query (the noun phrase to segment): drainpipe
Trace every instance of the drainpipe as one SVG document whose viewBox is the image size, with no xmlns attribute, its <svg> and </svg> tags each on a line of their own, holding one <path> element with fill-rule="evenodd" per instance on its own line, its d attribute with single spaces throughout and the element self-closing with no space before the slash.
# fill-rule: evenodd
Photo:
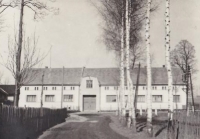
<svg viewBox="0 0 200 139">
<path fill-rule="evenodd" d="M 62 83 L 61 96 L 61 110 L 63 107 L 63 91 L 64 79 L 64 67 L 63 65 L 62 74 Z"/>
</svg>

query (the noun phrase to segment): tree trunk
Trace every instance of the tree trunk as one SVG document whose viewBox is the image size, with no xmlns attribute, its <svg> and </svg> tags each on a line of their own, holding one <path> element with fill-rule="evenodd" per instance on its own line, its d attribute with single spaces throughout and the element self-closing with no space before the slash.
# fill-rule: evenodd
<svg viewBox="0 0 200 139">
<path fill-rule="evenodd" d="M 127 76 L 126 80 L 126 84 L 128 89 L 128 103 L 129 113 L 128 118 L 127 125 L 130 129 L 131 121 L 131 113 L 132 115 L 131 108 L 131 96 L 130 87 L 128 76 L 129 78 L 129 53 L 130 37 L 130 32 L 129 17 L 129 0 L 126 0 L 126 4 L 125 17 L 126 34 L 126 78 Z"/>
<path fill-rule="evenodd" d="M 152 137 L 153 135 L 152 116 L 152 102 L 151 85 L 152 85 L 151 80 L 151 68 L 150 51 L 150 12 L 151 4 L 151 0 L 148 0 L 147 4 L 147 8 L 146 25 L 146 50 L 147 66 L 147 131 L 148 135 Z"/>
<path fill-rule="evenodd" d="M 20 91 L 20 84 L 21 76 L 20 72 L 21 68 L 21 53 L 22 49 L 23 35 L 23 17 L 24 7 L 23 3 L 24 5 L 24 0 L 21 0 L 20 14 L 19 29 L 18 44 L 18 46 L 16 56 L 16 68 L 15 83 L 15 91 L 14 106 L 16 106 L 17 108 L 19 99 Z"/>
<path fill-rule="evenodd" d="M 168 110 L 169 108 L 168 113 L 168 133 L 169 133 L 171 128 L 169 127 L 172 125 L 173 115 L 173 96 L 172 87 L 173 83 L 172 78 L 172 74 L 170 58 L 170 0 L 166 0 L 166 11 L 165 13 L 166 17 L 165 21 L 166 27 L 166 33 L 165 44 L 166 42 L 165 46 L 166 60 L 167 69 L 168 81 Z M 170 138 L 170 134 L 168 134 L 168 138 Z"/>
<path fill-rule="evenodd" d="M 125 26 L 124 28 L 124 6 L 123 4 L 122 15 L 122 19 L 121 34 L 121 56 L 120 71 L 120 90 L 121 98 L 120 96 L 121 104 L 121 116 L 122 124 L 124 124 L 125 120 L 125 98 L 124 85 L 125 81 L 124 72 L 124 34 L 125 36 L 124 30 Z"/>
</svg>

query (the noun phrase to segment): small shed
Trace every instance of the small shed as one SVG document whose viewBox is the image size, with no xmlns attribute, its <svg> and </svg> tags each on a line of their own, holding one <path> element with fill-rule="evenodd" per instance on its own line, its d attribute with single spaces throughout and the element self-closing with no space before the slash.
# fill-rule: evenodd
<svg viewBox="0 0 200 139">
<path fill-rule="evenodd" d="M 0 103 L 2 103 L 7 100 L 8 93 L 4 90 L 5 89 L 0 88 Z"/>
</svg>

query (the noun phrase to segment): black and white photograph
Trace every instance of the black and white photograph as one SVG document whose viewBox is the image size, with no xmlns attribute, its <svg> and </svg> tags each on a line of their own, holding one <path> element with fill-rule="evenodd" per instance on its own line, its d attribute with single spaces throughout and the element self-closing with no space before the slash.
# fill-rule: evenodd
<svg viewBox="0 0 200 139">
<path fill-rule="evenodd" d="M 200 12 L 200 0 L 0 0 L 0 139 L 200 139 Z"/>
</svg>

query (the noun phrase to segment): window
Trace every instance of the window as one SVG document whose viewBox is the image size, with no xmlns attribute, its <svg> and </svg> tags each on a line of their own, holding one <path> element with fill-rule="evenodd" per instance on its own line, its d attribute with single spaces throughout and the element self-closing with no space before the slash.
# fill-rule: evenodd
<svg viewBox="0 0 200 139">
<path fill-rule="evenodd" d="M 118 89 L 117 85 L 115 88 L 114 86 L 114 90 L 118 90 Z"/>
<path fill-rule="evenodd" d="M 133 87 L 133 91 L 134 90 L 137 88 Z"/>
<path fill-rule="evenodd" d="M 43 90 L 48 90 L 48 88 L 47 87 L 43 87 Z"/>
<path fill-rule="evenodd" d="M 64 95 L 63 100 L 65 102 L 73 102 L 73 95 Z"/>
<path fill-rule="evenodd" d="M 162 102 L 162 95 L 153 95 L 152 98 L 152 102 Z"/>
<path fill-rule="evenodd" d="M 26 101 L 29 102 L 36 102 L 36 95 L 27 95 Z"/>
<path fill-rule="evenodd" d="M 29 90 L 29 87 L 25 87 L 25 90 Z"/>
<path fill-rule="evenodd" d="M 180 102 L 180 95 L 173 95 L 173 102 Z"/>
<path fill-rule="evenodd" d="M 152 88 L 153 90 L 157 90 L 157 87 L 153 86 Z"/>
<path fill-rule="evenodd" d="M 145 102 L 145 95 L 138 95 L 137 98 L 137 102 Z"/>
<path fill-rule="evenodd" d="M 64 87 L 64 90 L 66 90 L 66 87 Z"/>
<path fill-rule="evenodd" d="M 109 87 L 105 87 L 105 90 L 109 90 Z"/>
<path fill-rule="evenodd" d="M 53 95 L 45 95 L 45 102 L 54 102 L 54 100 L 55 96 Z"/>
<path fill-rule="evenodd" d="M 106 98 L 106 102 L 116 102 L 116 95 L 107 95 Z"/>
<path fill-rule="evenodd" d="M 165 85 L 164 87 L 163 85 L 162 90 L 166 90 L 167 89 Z"/>
<path fill-rule="evenodd" d="M 143 90 L 147 90 L 147 87 L 143 86 Z"/>
<path fill-rule="evenodd" d="M 92 82 L 93 84 L 92 80 L 87 80 L 86 83 L 86 88 L 93 88 L 93 85 Z"/>
<path fill-rule="evenodd" d="M 125 87 L 126 90 L 128 90 L 128 87 Z"/>
<path fill-rule="evenodd" d="M 38 90 L 39 88 L 40 87 L 35 87 L 35 90 Z"/>
<path fill-rule="evenodd" d="M 56 90 L 56 87 L 52 87 L 52 90 Z"/>
<path fill-rule="evenodd" d="M 75 87 L 71 87 L 71 90 L 75 90 Z"/>
</svg>

